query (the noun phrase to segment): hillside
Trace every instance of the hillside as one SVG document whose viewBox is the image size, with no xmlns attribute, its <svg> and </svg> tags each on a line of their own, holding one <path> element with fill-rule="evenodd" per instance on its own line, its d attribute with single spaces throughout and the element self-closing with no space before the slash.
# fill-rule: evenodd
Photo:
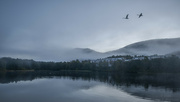
<svg viewBox="0 0 180 102">
<path fill-rule="evenodd" d="M 98 52 L 88 48 L 74 48 L 76 49 L 72 49 L 66 52 L 65 55 L 67 55 L 63 57 L 67 57 L 65 58 L 73 60 L 77 59 L 81 60 L 90 59 L 95 59 L 107 57 L 108 55 L 104 53 Z"/>
<path fill-rule="evenodd" d="M 171 53 L 180 51 L 180 38 L 174 38 L 170 39 L 160 39 L 150 40 L 134 43 L 126 46 L 117 50 L 111 51 L 106 53 L 112 54 L 116 54 L 115 55 L 117 54 L 128 55 L 151 55 L 155 54 L 162 55 L 169 54 Z"/>
<path fill-rule="evenodd" d="M 173 52 L 166 55 L 175 55 L 179 57 L 180 57 L 180 51 L 175 51 L 177 52 Z"/>
<path fill-rule="evenodd" d="M 180 38 L 172 38 L 170 39 L 158 39 L 143 41 L 131 44 L 124 47 L 116 50 L 103 53 L 95 51 L 91 49 L 87 48 L 80 48 L 72 49 L 71 51 L 67 52 L 69 55 L 73 55 L 70 57 L 73 59 L 95 59 L 108 57 L 114 55 L 149 55 L 147 56 L 156 54 L 161 55 L 175 55 L 180 56 Z"/>
</svg>

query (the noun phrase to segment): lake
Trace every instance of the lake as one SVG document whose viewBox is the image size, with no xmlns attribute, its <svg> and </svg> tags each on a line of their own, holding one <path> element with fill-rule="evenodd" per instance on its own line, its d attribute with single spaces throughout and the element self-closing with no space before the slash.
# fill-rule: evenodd
<svg viewBox="0 0 180 102">
<path fill-rule="evenodd" d="M 29 72 L 20 72 L 0 72 L 0 102 L 180 102 L 180 75 L 176 74 L 159 74 L 154 75 L 124 74 L 114 73 L 82 72 L 55 72 L 43 71 L 33 72 L 35 71 Z"/>
</svg>

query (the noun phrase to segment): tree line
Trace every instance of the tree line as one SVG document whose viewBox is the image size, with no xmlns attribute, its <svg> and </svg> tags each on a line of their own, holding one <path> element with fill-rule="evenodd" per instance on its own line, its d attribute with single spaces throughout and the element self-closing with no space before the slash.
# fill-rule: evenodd
<svg viewBox="0 0 180 102">
<path fill-rule="evenodd" d="M 94 62 L 90 60 L 78 61 L 80 60 L 75 60 L 68 62 L 46 62 L 38 61 L 23 59 L 17 59 L 6 57 L 0 58 L 0 71 L 17 70 L 45 70 L 60 71 L 64 70 L 77 71 L 115 71 L 123 73 L 180 73 L 180 58 L 175 56 L 170 56 L 165 58 L 150 59 L 152 60 L 147 59 L 141 60 L 137 60 L 127 61 L 127 62 L 119 60 L 115 61 L 106 61 Z"/>
</svg>

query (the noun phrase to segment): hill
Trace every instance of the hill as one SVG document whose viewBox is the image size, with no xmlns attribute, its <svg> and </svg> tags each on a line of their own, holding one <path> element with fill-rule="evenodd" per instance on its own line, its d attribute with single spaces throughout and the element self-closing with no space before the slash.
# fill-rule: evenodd
<svg viewBox="0 0 180 102">
<path fill-rule="evenodd" d="M 106 53 L 111 54 L 117 55 L 115 54 L 126 55 L 154 55 L 152 54 L 164 55 L 180 51 L 180 38 L 174 38 L 170 39 L 158 39 L 143 41 L 131 44 L 117 50 L 111 51 Z"/>
</svg>

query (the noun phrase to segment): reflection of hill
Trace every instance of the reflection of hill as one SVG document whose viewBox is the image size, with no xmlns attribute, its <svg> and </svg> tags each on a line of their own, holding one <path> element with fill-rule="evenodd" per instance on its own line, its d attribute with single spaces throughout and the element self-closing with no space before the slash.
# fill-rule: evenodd
<svg viewBox="0 0 180 102">
<path fill-rule="evenodd" d="M 160 87 L 172 90 L 173 92 L 177 91 L 177 88 L 180 88 L 180 75 L 176 74 L 153 74 L 149 75 L 131 74 L 110 73 L 104 73 L 96 72 L 98 73 L 87 72 L 69 71 L 18 71 L 14 72 L 0 72 L 0 83 L 8 83 L 22 81 L 26 81 L 33 80 L 39 78 L 50 77 L 50 78 L 55 76 L 58 77 L 67 77 L 73 80 L 81 79 L 86 80 L 94 80 L 104 82 L 117 86 L 129 86 L 133 85 L 142 86 L 147 89 L 151 86 L 154 87 Z"/>
<path fill-rule="evenodd" d="M 91 80 L 92 77 L 90 76 L 95 76 L 91 74 L 93 73 L 84 72 L 82 74 L 81 72 L 65 71 L 12 71 L 10 72 L 0 72 L 0 83 L 9 83 L 21 81 L 31 81 L 38 78 L 51 78 L 55 76 L 57 77 L 64 78 L 62 77 L 67 77 L 73 80 L 75 80 L 80 78 L 84 80 Z"/>
<path fill-rule="evenodd" d="M 8 83 L 22 81 L 30 81 L 39 78 L 51 78 L 55 76 L 55 77 L 64 78 L 68 78 L 72 80 L 76 80 L 80 79 L 85 80 L 89 80 L 87 81 L 93 80 L 107 83 L 111 85 L 116 86 L 120 88 L 126 92 L 135 96 L 146 98 L 161 100 L 166 101 L 178 102 L 177 99 L 179 99 L 180 93 L 180 89 L 179 91 L 180 85 L 180 75 L 168 74 L 145 75 L 130 74 L 110 73 L 93 73 L 89 72 L 63 71 L 31 71 L 23 72 L 25 71 L 22 71 L 18 72 L 0 72 L 0 83 Z M 85 86 L 85 88 L 89 88 L 87 87 Z"/>
<path fill-rule="evenodd" d="M 23 71 L 20 71 L 16 72 L 0 72 L 0 83 L 8 83 L 22 81 L 30 81 L 35 79 L 36 77 L 34 72 L 29 71 L 25 72 Z"/>
<path fill-rule="evenodd" d="M 179 95 L 180 97 L 180 92 L 178 91 L 179 92 L 174 92 L 161 88 L 150 87 L 147 89 L 143 88 L 145 87 L 130 86 L 128 87 L 121 87 L 122 90 L 134 96 L 135 96 L 147 99 L 159 100 L 162 101 L 179 102 L 180 98 Z"/>
</svg>

